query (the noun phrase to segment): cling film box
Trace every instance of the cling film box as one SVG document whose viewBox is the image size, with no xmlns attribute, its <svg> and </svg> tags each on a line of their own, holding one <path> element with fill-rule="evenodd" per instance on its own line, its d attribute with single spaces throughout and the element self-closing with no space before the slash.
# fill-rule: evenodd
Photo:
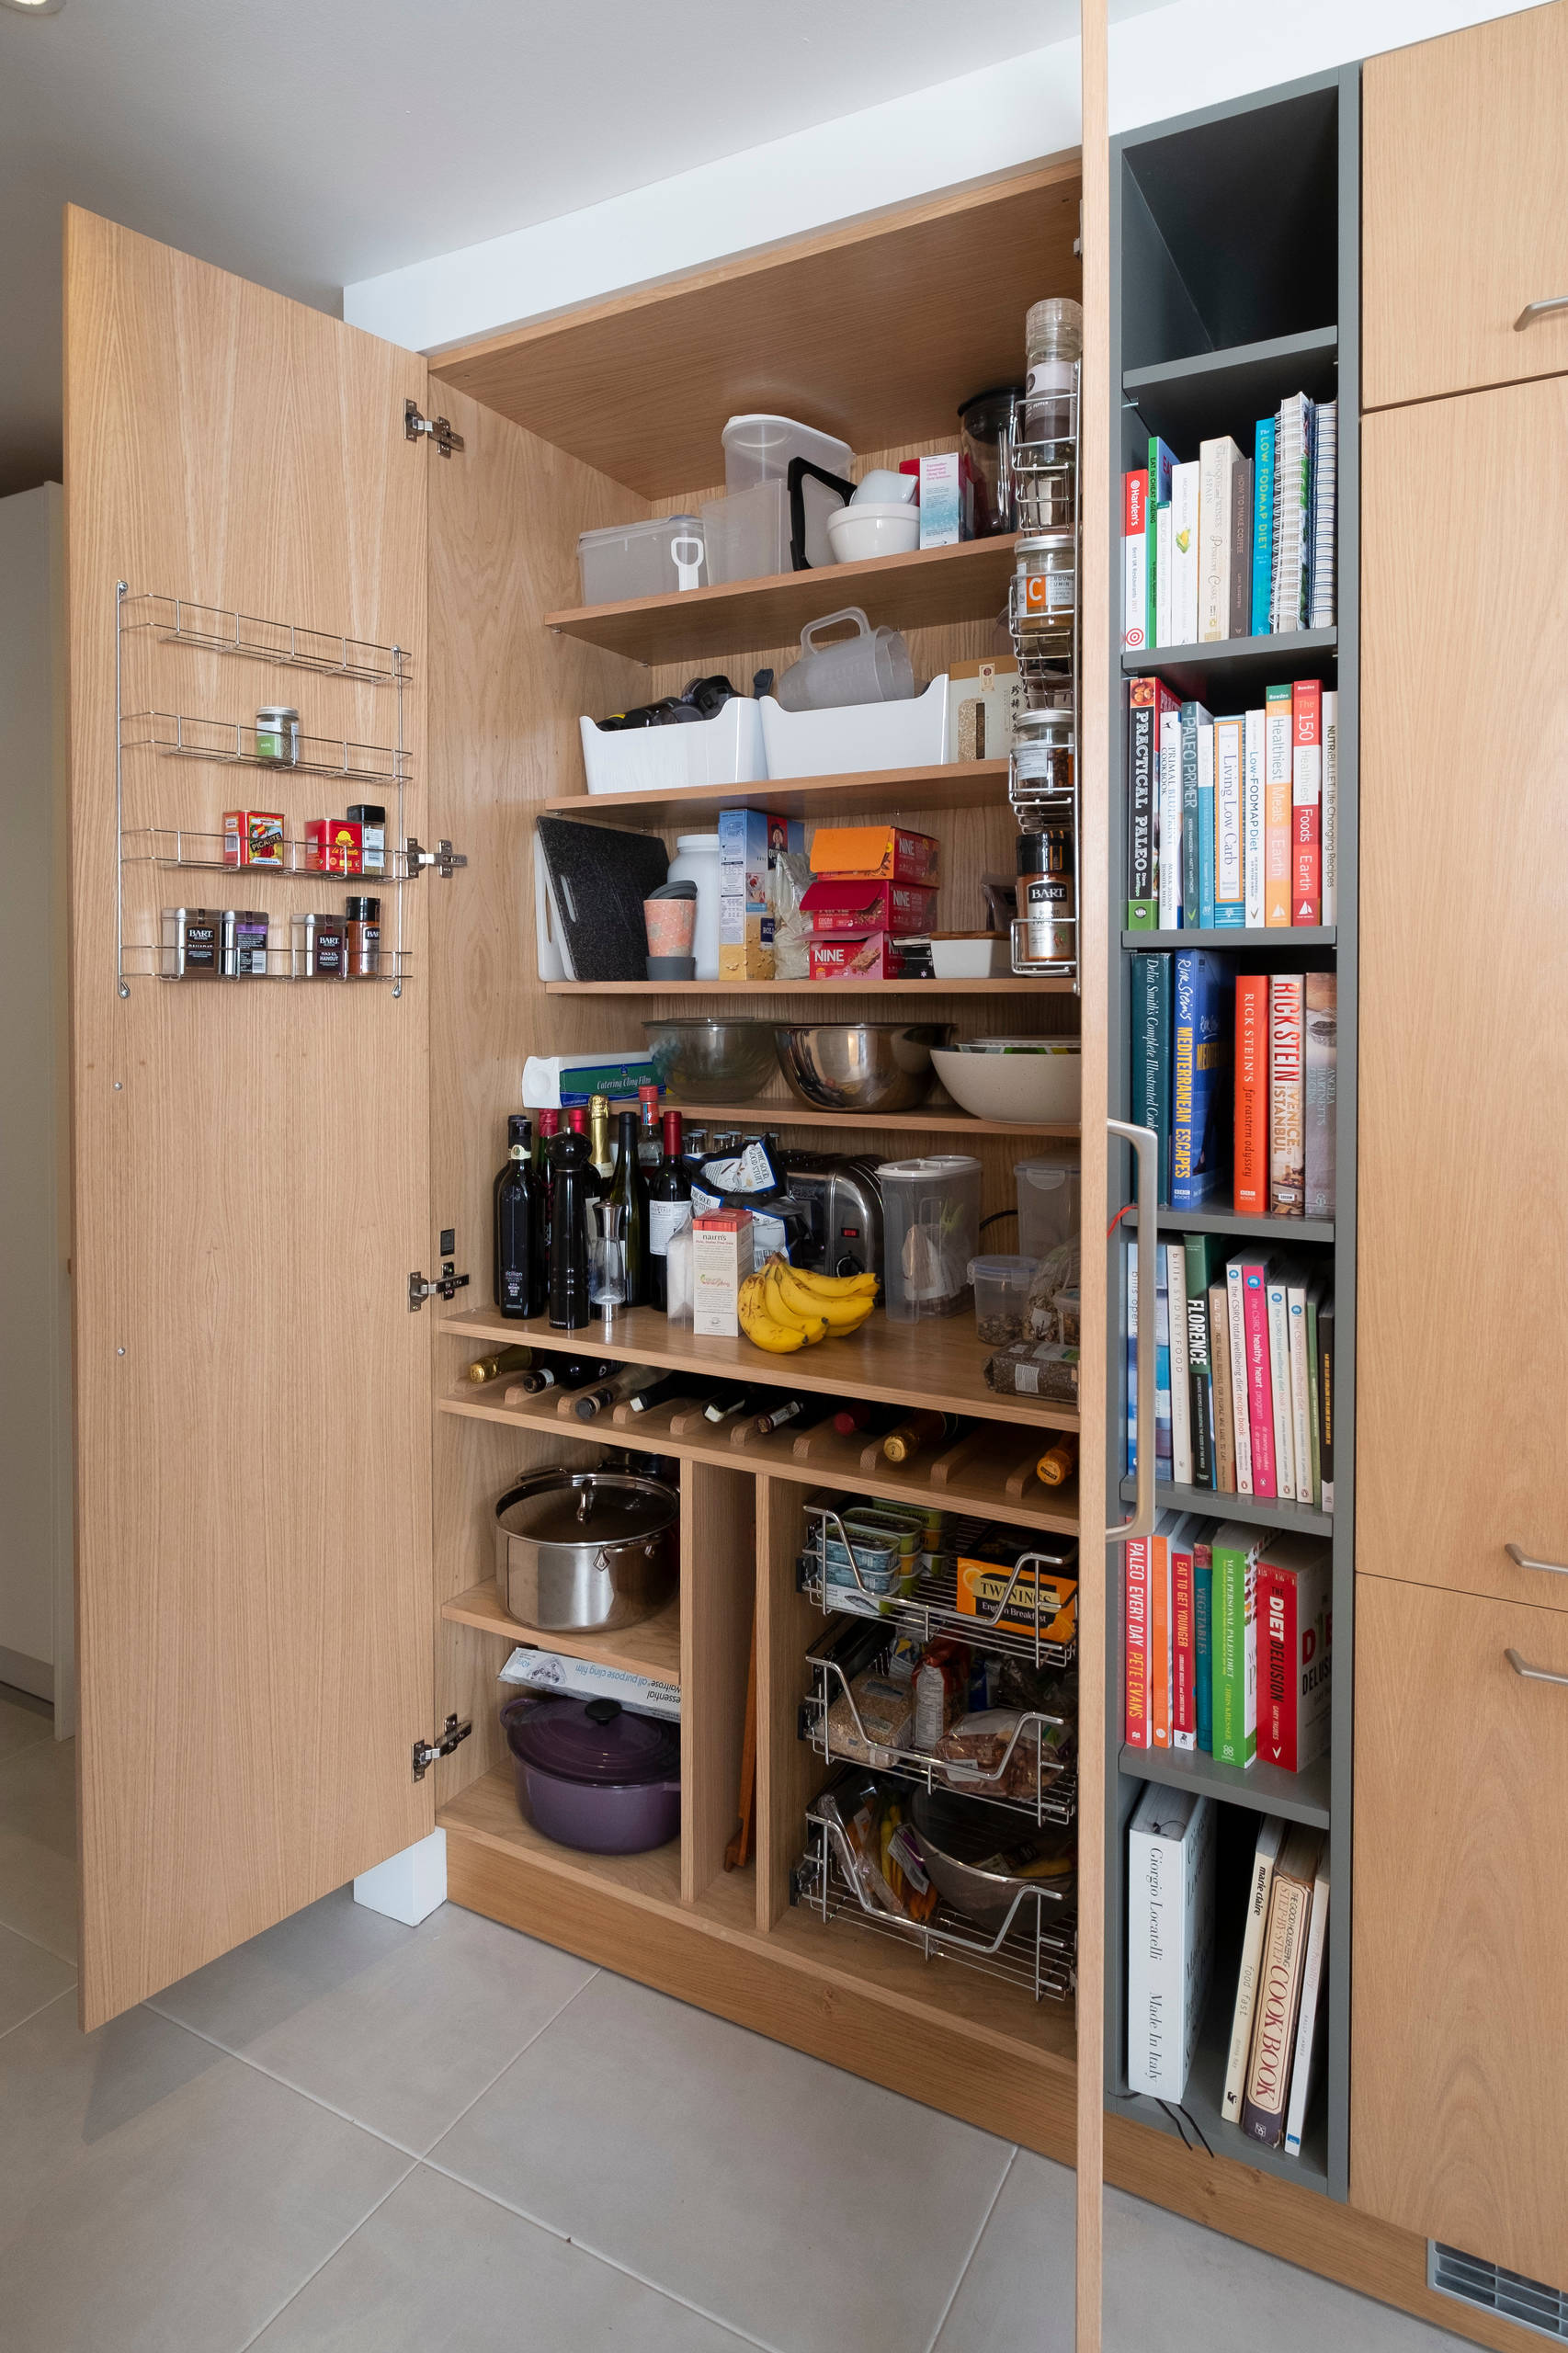
<svg viewBox="0 0 1568 2353">
<path fill-rule="evenodd" d="M 1013 1530 L 989 1529 L 979 1540 L 960 1545 L 957 1556 L 957 1607 L 960 1614 L 984 1620 L 1003 1631 L 1033 1636 L 1056 1643 L 1073 1643 L 1076 1636 L 1077 1552 L 1075 1544 Z M 996 1616 L 1016 1567 L 1025 1557 L 1029 1561 L 1016 1578 L 1002 1616 Z"/>
</svg>

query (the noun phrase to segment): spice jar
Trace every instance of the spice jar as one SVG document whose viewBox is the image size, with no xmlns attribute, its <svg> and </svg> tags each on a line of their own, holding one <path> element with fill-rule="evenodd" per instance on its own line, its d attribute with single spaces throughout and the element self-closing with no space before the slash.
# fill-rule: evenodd
<svg viewBox="0 0 1568 2353">
<path fill-rule="evenodd" d="M 1027 710 L 1018 713 L 1014 722 L 1013 781 L 1026 791 L 1070 790 L 1074 782 L 1075 715 L 1071 706 Z"/>
<path fill-rule="evenodd" d="M 320 977 L 336 980 L 345 977 L 346 966 L 345 946 L 346 927 L 343 918 L 312 913 L 295 913 L 291 918 L 291 978 L 298 980 Z"/>
<path fill-rule="evenodd" d="M 380 804 L 357 803 L 347 806 L 347 820 L 350 825 L 358 825 L 361 852 L 359 865 L 364 873 L 383 873 L 386 870 L 386 808 Z"/>
<path fill-rule="evenodd" d="M 1019 539 L 1017 545 L 1017 569 L 1013 587 L 1013 620 L 1025 636 L 1056 635 L 1069 631 L 1073 622 L 1076 592 L 1076 552 L 1074 533 L 1068 530 L 1034 533 Z"/>
<path fill-rule="evenodd" d="M 1035 302 L 1026 315 L 1027 373 L 1023 438 L 1034 443 L 1076 438 L 1074 363 L 1081 358 L 1083 342 L 1083 310 L 1072 298 L 1051 297 Z"/>
<path fill-rule="evenodd" d="M 345 966 L 347 977 L 374 977 L 380 972 L 381 904 L 380 898 L 354 896 L 347 899 L 346 905 Z"/>
<path fill-rule="evenodd" d="M 225 909 L 222 914 L 222 972 L 225 977 L 267 975 L 269 917 L 265 911 Z"/>
<path fill-rule="evenodd" d="M 257 710 L 256 732 L 256 756 L 258 761 L 280 765 L 297 765 L 299 759 L 300 715 L 296 708 L 284 706 L 267 706 Z"/>
<path fill-rule="evenodd" d="M 1069 826 L 1058 825 L 1019 835 L 1017 847 L 1019 919 L 1015 930 L 1015 961 L 1031 963 L 1072 962 L 1075 955 L 1075 902 L 1072 835 Z"/>
</svg>

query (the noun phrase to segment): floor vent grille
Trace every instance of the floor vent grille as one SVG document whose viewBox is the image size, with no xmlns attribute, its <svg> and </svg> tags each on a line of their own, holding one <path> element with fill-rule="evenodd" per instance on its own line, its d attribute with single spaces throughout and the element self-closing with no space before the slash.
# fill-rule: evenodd
<svg viewBox="0 0 1568 2353">
<path fill-rule="evenodd" d="M 1560 2290 L 1443 2244 L 1428 2240 L 1427 2283 L 1430 2288 L 1533 2330 L 1552 2341 L 1568 2346 L 1568 2291 Z"/>
</svg>

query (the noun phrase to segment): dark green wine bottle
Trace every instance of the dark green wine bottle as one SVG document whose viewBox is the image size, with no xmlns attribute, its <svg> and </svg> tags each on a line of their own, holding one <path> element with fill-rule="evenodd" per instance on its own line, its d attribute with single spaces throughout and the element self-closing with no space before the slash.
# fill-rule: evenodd
<svg viewBox="0 0 1568 2353">
<path fill-rule="evenodd" d="M 625 1242 L 627 1274 L 627 1304 L 634 1307 L 647 1302 L 646 1205 L 639 1168 L 639 1118 L 635 1112 L 623 1111 L 618 1117 L 618 1150 L 615 1169 L 604 1198 L 625 1212 Z"/>
</svg>

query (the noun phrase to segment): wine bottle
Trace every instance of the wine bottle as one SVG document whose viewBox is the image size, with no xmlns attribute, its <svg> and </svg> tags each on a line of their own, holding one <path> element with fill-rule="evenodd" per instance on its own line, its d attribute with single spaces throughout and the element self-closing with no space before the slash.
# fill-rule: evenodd
<svg viewBox="0 0 1568 2353">
<path fill-rule="evenodd" d="M 746 1410 L 751 1402 L 750 1392 L 744 1388 L 725 1387 L 715 1392 L 704 1408 L 703 1418 L 708 1425 L 720 1426 L 729 1423 Z"/>
<path fill-rule="evenodd" d="M 883 1438 L 882 1449 L 885 1460 L 901 1464 L 914 1459 L 923 1451 L 957 1435 L 959 1425 L 957 1416 L 934 1411 L 920 1410 L 903 1417 Z"/>
<path fill-rule="evenodd" d="M 540 1214 L 535 1223 L 536 1293 L 541 1302 L 536 1313 L 547 1313 L 549 1293 L 551 1219 L 553 1189 L 550 1151 L 553 1138 L 560 1131 L 562 1115 L 558 1109 L 543 1109 L 538 1115 L 533 1163 L 539 1184 Z"/>
<path fill-rule="evenodd" d="M 797 1397 L 790 1397 L 744 1425 L 747 1438 L 766 1436 L 797 1419 L 804 1412 L 804 1401 Z"/>
<path fill-rule="evenodd" d="M 543 1214 L 538 1183 L 531 1165 L 532 1125 L 526 1114 L 508 1115 L 508 1158 L 495 1177 L 494 1188 L 493 1246 L 493 1289 L 494 1302 L 505 1318 L 521 1320 L 541 1313 L 547 1302 L 540 1295 L 538 1231 Z"/>
<path fill-rule="evenodd" d="M 556 1389 L 565 1395 L 610 1376 L 620 1369 L 609 1360 L 595 1359 L 584 1360 L 557 1357 L 542 1361 L 518 1375 L 506 1390 L 504 1400 L 507 1404 L 524 1402 L 529 1396 Z"/>
<path fill-rule="evenodd" d="M 645 1233 L 647 1221 L 638 1162 L 638 1116 L 631 1111 L 622 1111 L 618 1119 L 618 1153 L 605 1199 L 624 1212 L 624 1239 L 626 1271 L 626 1305 L 634 1307 L 647 1302 Z"/>
<path fill-rule="evenodd" d="M 669 1110 L 663 1118 L 663 1157 L 647 1188 L 647 1301 L 652 1306 L 668 1313 L 667 1254 L 670 1236 L 689 1215 L 690 1176 L 683 1161 L 682 1114 Z"/>
<path fill-rule="evenodd" d="M 640 1086 L 638 1093 L 639 1108 L 638 1160 L 644 1182 L 650 1181 L 660 1167 L 663 1155 L 662 1150 L 658 1087 L 655 1084 Z"/>
<path fill-rule="evenodd" d="M 533 1350 L 528 1346 L 506 1346 L 471 1361 L 465 1371 L 466 1381 L 478 1385 L 493 1381 L 502 1375 L 527 1368 L 532 1363 Z"/>
<path fill-rule="evenodd" d="M 676 1374 L 656 1375 L 647 1387 L 633 1392 L 629 1401 L 631 1415 L 640 1415 L 658 1404 L 672 1402 L 683 1393 L 682 1376 Z"/>
<path fill-rule="evenodd" d="M 608 1098 L 599 1093 L 590 1097 L 589 1113 L 590 1158 L 599 1181 L 600 1193 L 607 1192 L 614 1176 L 615 1163 L 610 1138 L 610 1117 Z"/>
<path fill-rule="evenodd" d="M 643 1388 L 656 1385 L 659 1376 L 643 1366 L 626 1366 L 618 1369 L 607 1379 L 585 1389 L 576 1398 L 574 1410 L 576 1418 L 588 1421 L 609 1410 L 613 1405 Z"/>
<path fill-rule="evenodd" d="M 585 1209 L 597 1189 L 597 1177 L 589 1159 L 587 1139 L 574 1129 L 555 1136 L 551 1146 L 552 1176 L 549 1297 L 549 1320 L 552 1329 L 576 1330 L 591 1323 Z"/>
<path fill-rule="evenodd" d="M 1070 1433 L 1056 1439 L 1041 1453 L 1037 1464 L 1037 1474 L 1042 1483 L 1051 1486 L 1061 1486 L 1074 1475 L 1078 1465 L 1079 1439 Z"/>
</svg>

